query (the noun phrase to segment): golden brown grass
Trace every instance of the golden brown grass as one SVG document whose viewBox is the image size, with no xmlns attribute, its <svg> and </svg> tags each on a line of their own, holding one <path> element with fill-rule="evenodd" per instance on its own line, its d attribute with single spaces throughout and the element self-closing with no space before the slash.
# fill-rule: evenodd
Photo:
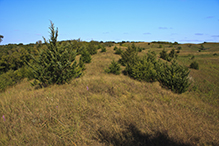
<svg viewBox="0 0 219 146">
<path fill-rule="evenodd" d="M 219 144 L 219 113 L 218 106 L 214 106 L 204 101 L 197 97 L 197 93 L 192 91 L 179 95 L 160 87 L 158 82 L 153 83 L 141 82 L 132 79 L 122 74 L 118 75 L 108 74 L 104 73 L 104 69 L 111 63 L 112 59 L 118 60 L 121 56 L 114 54 L 113 47 L 108 47 L 107 52 L 103 53 L 98 52 L 98 54 L 92 56 L 92 62 L 86 65 L 86 70 L 83 77 L 75 79 L 70 84 L 60 85 L 54 85 L 46 88 L 35 90 L 26 79 L 19 84 L 6 90 L 6 91 L 0 94 L 0 115 L 5 117 L 5 121 L 1 116 L 0 129 L 0 145 L 71 145 L 75 146 L 92 145 L 181 145 L 215 145 Z M 148 49 L 141 52 L 146 53 Z"/>
</svg>

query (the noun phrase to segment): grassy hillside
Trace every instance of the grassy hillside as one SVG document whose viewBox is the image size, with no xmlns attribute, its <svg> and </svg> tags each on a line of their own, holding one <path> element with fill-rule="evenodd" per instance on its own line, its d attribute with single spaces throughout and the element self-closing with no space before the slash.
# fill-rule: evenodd
<svg viewBox="0 0 219 146">
<path fill-rule="evenodd" d="M 34 89 L 26 78 L 20 83 L 0 93 L 0 113 L 1 117 L 0 128 L 0 145 L 72 145 L 76 146 L 87 145 L 152 145 L 219 145 L 219 44 L 215 44 L 207 43 L 203 45 L 205 49 L 200 50 L 201 45 L 189 44 L 177 45 L 163 44 L 161 49 L 157 43 L 136 43 L 136 46 L 147 48 L 138 54 L 141 56 L 151 50 L 157 52 L 157 57 L 159 57 L 159 53 L 165 48 L 168 52 L 174 48 L 182 47 L 179 54 L 178 59 L 179 63 L 188 67 L 195 59 L 199 64 L 199 70 L 190 69 L 190 76 L 192 84 L 187 92 L 182 94 L 176 94 L 166 89 L 160 87 L 159 82 L 152 83 L 140 82 L 122 74 L 119 75 L 107 74 L 103 71 L 110 64 L 113 59 L 119 61 L 120 55 L 114 54 L 114 46 L 106 47 L 106 52 L 99 52 L 92 56 L 92 60 L 90 64 L 86 64 L 86 69 L 83 76 L 73 80 L 70 84 L 60 85 L 53 85 L 46 88 L 38 89 Z M 115 44 L 123 50 L 126 49 L 129 43 L 125 43 L 121 45 Z M 79 56 L 75 57 L 78 61 Z"/>
</svg>

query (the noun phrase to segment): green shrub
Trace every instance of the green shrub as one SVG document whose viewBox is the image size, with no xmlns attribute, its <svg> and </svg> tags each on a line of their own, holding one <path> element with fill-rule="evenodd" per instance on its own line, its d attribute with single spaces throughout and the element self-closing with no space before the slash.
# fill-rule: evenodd
<svg viewBox="0 0 219 146">
<path fill-rule="evenodd" d="M 102 49 L 103 46 L 100 44 L 98 44 L 97 49 Z"/>
<path fill-rule="evenodd" d="M 151 52 L 150 49 L 147 54 L 147 61 L 152 62 L 154 65 L 156 62 L 156 52 L 154 51 Z"/>
<path fill-rule="evenodd" d="M 177 50 L 181 50 L 182 48 L 180 45 L 177 49 Z"/>
<path fill-rule="evenodd" d="M 143 48 L 139 47 L 137 49 L 138 52 L 142 52 Z"/>
<path fill-rule="evenodd" d="M 79 57 L 83 60 L 81 61 L 85 63 L 90 63 L 91 61 L 91 56 L 89 52 L 88 52 L 86 48 L 84 48 L 81 53 L 81 57 Z"/>
<path fill-rule="evenodd" d="M 121 60 L 120 58 L 119 63 L 122 63 L 120 64 L 124 66 L 135 58 L 136 58 L 137 54 L 136 48 L 132 46 L 133 47 L 127 46 L 129 47 L 125 50 L 127 51 L 122 52 L 121 56 Z"/>
<path fill-rule="evenodd" d="M 79 60 L 79 65 L 82 70 L 85 70 L 86 69 L 85 66 L 82 55 Z"/>
<path fill-rule="evenodd" d="M 195 61 L 190 64 L 190 68 L 192 68 L 198 70 L 199 70 L 199 64 Z"/>
<path fill-rule="evenodd" d="M 175 49 L 172 49 L 170 53 L 168 55 L 167 52 L 164 48 L 161 53 L 160 51 L 160 58 L 161 58 L 170 62 L 173 58 L 177 58 L 178 56 L 176 52 L 175 53 Z"/>
<path fill-rule="evenodd" d="M 110 65 L 108 69 L 105 70 L 105 72 L 109 73 L 113 73 L 114 74 L 119 75 L 121 70 L 120 65 L 119 63 L 114 60 L 113 60 Z"/>
<path fill-rule="evenodd" d="M 92 55 L 97 54 L 97 47 L 96 47 L 94 42 L 90 42 L 88 45 L 87 50 L 89 53 L 90 54 Z"/>
<path fill-rule="evenodd" d="M 178 49 L 176 53 L 180 53 L 180 49 L 179 51 Z"/>
<path fill-rule="evenodd" d="M 172 65 L 164 64 L 160 65 L 159 69 L 158 67 L 157 70 L 158 80 L 161 84 L 161 85 L 170 89 L 174 92 L 177 93 L 182 93 L 188 90 L 189 85 L 190 87 L 189 79 L 188 77 L 189 73 L 188 69 L 180 65 L 174 60 L 171 64 Z"/>
<path fill-rule="evenodd" d="M 12 86 L 20 82 L 23 78 L 28 77 L 28 78 L 30 77 L 29 74 L 29 69 L 27 67 L 23 67 L 15 71 L 11 70 L 10 70 L 7 72 L 0 75 L 0 92 L 5 90 L 8 86 Z"/>
<path fill-rule="evenodd" d="M 73 78 L 78 77 L 81 73 L 82 69 L 79 66 L 75 60 L 76 55 L 76 51 L 73 51 L 68 45 L 66 46 L 58 46 L 57 41 L 58 34 L 58 30 L 55 31 L 54 25 L 51 21 L 50 32 L 50 39 L 48 44 L 45 38 L 44 39 L 45 43 L 47 47 L 46 49 L 41 49 L 39 55 L 39 57 L 35 58 L 36 57 L 32 57 L 34 61 L 33 63 L 28 63 L 28 64 L 31 68 L 33 73 L 33 77 L 35 80 L 32 85 L 38 85 L 41 87 L 46 87 L 47 85 L 54 84 L 62 84 L 67 83 Z"/>
<path fill-rule="evenodd" d="M 162 44 L 161 46 L 160 44 L 158 48 L 163 48 Z"/>
<path fill-rule="evenodd" d="M 121 48 L 117 49 L 116 48 L 115 54 L 122 54 L 123 50 L 122 52 Z"/>
<path fill-rule="evenodd" d="M 160 58 L 164 59 L 165 60 L 169 59 L 168 58 L 168 55 L 166 50 L 164 48 L 161 53 L 160 51 Z"/>
<path fill-rule="evenodd" d="M 145 57 L 139 60 L 139 61 L 135 63 L 131 66 L 130 67 L 128 73 L 129 76 L 140 81 L 144 81 L 151 82 L 156 81 L 157 75 L 156 71 L 154 67 L 154 64 L 152 62 L 148 61 L 147 62 L 147 57 Z M 125 69 L 128 70 L 128 68 Z"/>
<path fill-rule="evenodd" d="M 217 56 L 219 54 L 215 53 L 214 52 L 213 56 Z"/>
<path fill-rule="evenodd" d="M 101 50 L 101 52 L 106 52 L 106 48 L 104 47 L 102 47 Z"/>
<path fill-rule="evenodd" d="M 172 49 L 170 53 L 169 52 L 169 57 L 172 58 L 177 58 L 178 56 L 175 51 L 175 49 Z"/>
<path fill-rule="evenodd" d="M 117 50 L 118 49 L 116 45 L 114 48 L 114 50 Z"/>
</svg>

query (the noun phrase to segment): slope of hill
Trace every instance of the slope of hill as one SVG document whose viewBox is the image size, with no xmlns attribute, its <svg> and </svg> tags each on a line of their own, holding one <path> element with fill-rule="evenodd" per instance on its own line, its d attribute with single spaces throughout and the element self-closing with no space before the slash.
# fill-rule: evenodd
<svg viewBox="0 0 219 146">
<path fill-rule="evenodd" d="M 98 145 L 175 145 L 179 146 L 184 145 L 219 145 L 219 76 L 219 56 L 214 54 L 219 54 L 219 45 L 207 43 L 203 45 L 206 49 L 200 51 L 201 45 L 192 45 L 188 44 L 172 46 L 164 43 L 160 49 L 159 44 L 153 43 L 150 44 L 141 42 L 136 44 L 136 46 L 147 48 L 138 54 L 142 55 L 153 49 L 157 54 L 165 48 L 168 52 L 175 47 L 182 46 L 178 58 L 179 63 L 188 67 L 194 59 L 200 64 L 199 70 L 190 69 L 190 76 L 192 84 L 187 92 L 182 94 L 176 94 L 167 89 L 161 88 L 158 82 L 152 83 L 144 82 L 140 82 L 122 74 L 119 75 L 107 74 L 104 71 L 113 59 L 117 61 L 121 56 L 114 54 L 113 47 L 106 47 L 106 52 L 99 52 L 92 56 L 92 60 L 90 64 L 86 64 L 86 69 L 82 77 L 74 79 L 70 84 L 60 85 L 53 85 L 46 88 L 38 89 L 32 88 L 26 78 L 20 83 L 8 89 L 0 94 L 0 113 L 1 117 L 0 128 L 0 144 L 5 145 Z M 121 45 L 122 50 L 126 49 L 129 43 L 125 43 Z M 80 59 L 78 55 L 76 59 Z"/>
</svg>

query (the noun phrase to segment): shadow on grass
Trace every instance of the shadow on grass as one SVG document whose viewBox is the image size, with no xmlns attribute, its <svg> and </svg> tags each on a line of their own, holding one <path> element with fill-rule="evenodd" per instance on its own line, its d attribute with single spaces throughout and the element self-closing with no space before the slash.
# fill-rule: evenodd
<svg viewBox="0 0 219 146">
<path fill-rule="evenodd" d="M 156 132 L 156 134 L 154 135 L 150 135 L 142 133 L 135 125 L 131 124 L 130 124 L 128 128 L 124 131 L 120 133 L 112 134 L 110 132 L 102 130 L 99 129 L 97 133 L 98 133 L 98 141 L 99 139 L 100 143 L 103 143 L 107 145 L 122 146 L 190 146 L 190 144 L 188 144 L 177 142 L 170 138 L 168 136 L 166 133 Z"/>
</svg>

